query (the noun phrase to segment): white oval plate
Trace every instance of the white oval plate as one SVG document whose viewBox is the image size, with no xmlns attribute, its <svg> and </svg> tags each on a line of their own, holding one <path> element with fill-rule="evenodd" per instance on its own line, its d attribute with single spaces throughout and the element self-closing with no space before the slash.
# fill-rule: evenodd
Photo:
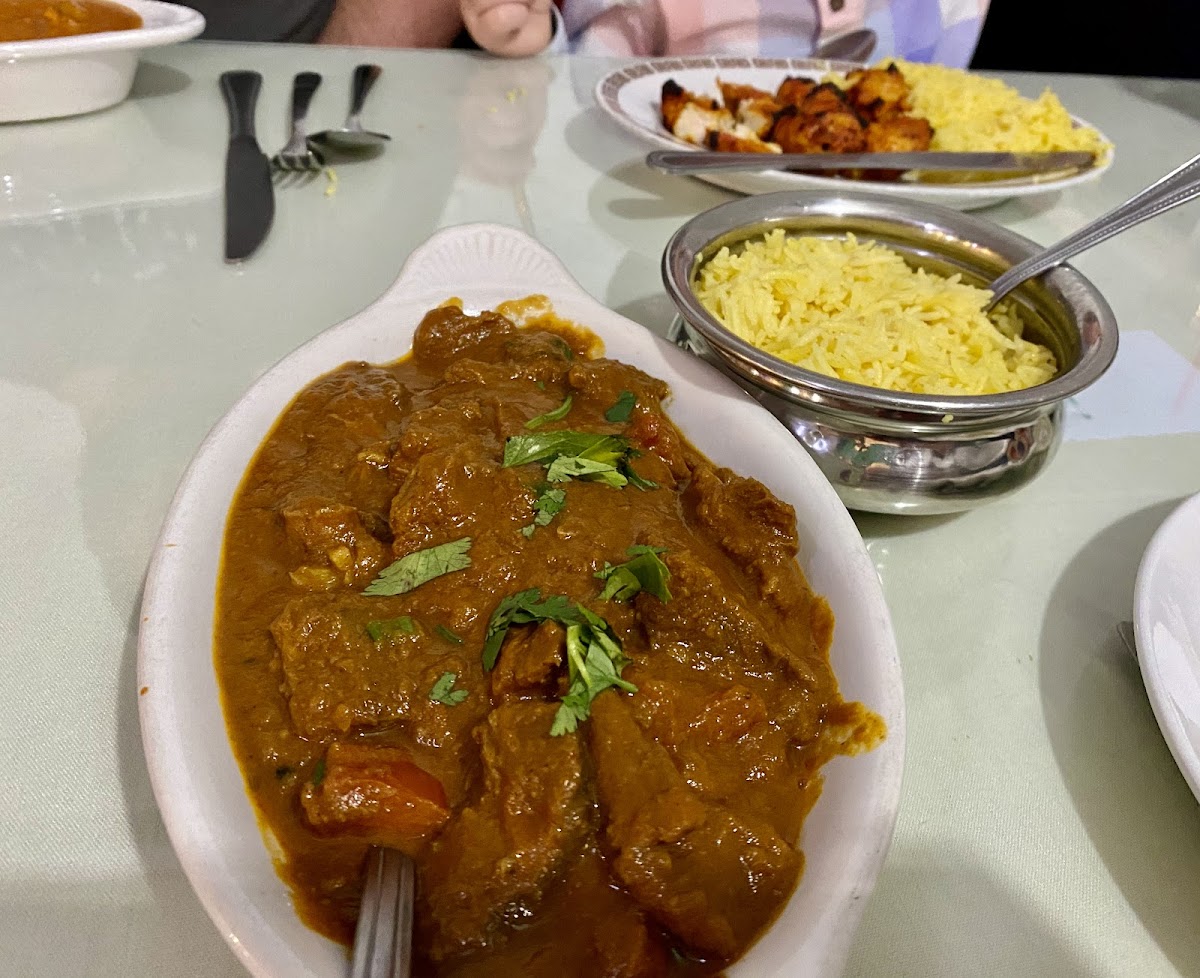
<svg viewBox="0 0 1200 978">
<path fill-rule="evenodd" d="M 1140 564 L 1135 587 L 1135 635 L 1141 672 L 1154 714 L 1175 760 L 1195 796 L 1200 802 L 1200 494 L 1184 502 L 1166 519 L 1153 536 Z"/>
<path fill-rule="evenodd" d="M 718 372 L 601 305 L 584 292 L 552 254 L 521 232 L 496 225 L 469 225 L 441 231 L 413 253 L 388 291 L 366 310 L 315 337 L 267 372 L 210 432 L 187 471 L 170 508 L 147 578 L 139 639 L 138 686 L 143 742 L 154 792 L 174 848 L 193 887 L 227 941 L 250 971 L 260 978 L 344 978 L 348 963 L 344 950 L 301 924 L 266 849 L 227 737 L 214 671 L 212 642 L 215 586 L 227 512 L 244 471 L 277 417 L 305 384 L 348 361 L 390 362 L 408 353 L 415 327 L 428 309 L 456 294 L 472 312 L 530 293 L 546 294 L 559 314 L 587 326 L 602 338 L 609 356 L 637 366 L 671 385 L 670 414 L 697 447 L 717 462 L 759 479 L 796 508 L 803 568 L 814 589 L 827 597 L 837 617 L 831 659 L 846 699 L 861 700 L 885 719 L 889 736 L 878 748 L 861 756 L 835 759 L 825 769 L 825 787 L 804 828 L 805 871 L 800 885 L 776 924 L 728 974 L 732 976 L 834 976 L 842 970 L 849 943 L 890 842 L 898 807 L 905 734 L 901 676 L 893 632 L 877 574 L 854 524 L 827 481 L 787 429 Z"/>
<path fill-rule="evenodd" d="M 864 66 L 854 63 L 829 60 L 745 57 L 688 57 L 651 59 L 620 68 L 599 79 L 594 95 L 602 110 L 625 129 L 653 148 L 698 150 L 696 146 L 674 137 L 661 123 L 660 106 L 662 84 L 670 77 L 693 92 L 718 95 L 715 78 L 719 72 L 723 80 L 751 85 L 774 92 L 786 74 L 819 78 L 831 71 L 843 72 Z M 1063 177 L 1024 177 L 970 185 L 941 185 L 912 183 L 856 182 L 872 193 L 937 204 L 961 210 L 981 209 L 1017 197 L 1030 197 L 1053 193 L 1097 179 L 1112 164 L 1114 153 L 1111 148 L 1104 161 L 1088 170 Z M 846 179 L 776 171 L 756 173 L 713 173 L 696 176 L 710 183 L 747 195 L 785 190 L 848 190 L 857 183 Z M 1091 125 L 1076 118 L 1077 125 Z"/>
<path fill-rule="evenodd" d="M 185 41 L 199 35 L 206 25 L 203 16 L 189 7 L 152 0 L 117 0 L 141 16 L 143 27 L 131 30 L 94 33 L 58 38 L 0 43 L 0 123 L 63 117 L 99 110 L 121 102 L 130 92 L 140 51 Z"/>
</svg>

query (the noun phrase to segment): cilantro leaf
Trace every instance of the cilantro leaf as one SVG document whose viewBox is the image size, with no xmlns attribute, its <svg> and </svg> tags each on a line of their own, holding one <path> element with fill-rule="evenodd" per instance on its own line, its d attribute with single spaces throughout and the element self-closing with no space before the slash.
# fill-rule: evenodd
<svg viewBox="0 0 1200 978">
<path fill-rule="evenodd" d="M 324 758 L 320 758 L 315 764 L 310 778 L 311 784 L 315 787 L 319 787 L 325 778 L 326 774 L 326 763 Z"/>
<path fill-rule="evenodd" d="M 616 435 L 606 435 L 562 429 L 545 433 L 511 436 L 506 441 L 502 467 L 510 467 L 533 463 L 543 463 L 548 464 L 561 455 L 585 457 L 594 461 L 604 461 L 614 466 L 631 448 L 627 439 Z"/>
<path fill-rule="evenodd" d="M 575 731 L 579 723 L 590 716 L 591 702 L 604 690 L 615 687 L 632 693 L 637 691 L 637 686 L 621 678 L 620 672 L 629 661 L 622 653 L 619 642 L 604 619 L 589 612 L 586 624 L 567 626 L 567 655 L 570 684 L 552 723 L 550 736 L 561 736 Z"/>
<path fill-rule="evenodd" d="M 627 479 L 628 483 L 643 491 L 653 490 L 658 488 L 657 483 L 640 477 L 632 468 L 627 460 L 623 460 L 618 467 L 618 471 Z"/>
<path fill-rule="evenodd" d="M 563 419 L 571 409 L 573 400 L 573 396 L 568 394 L 563 402 L 558 408 L 533 418 L 525 423 L 525 428 L 529 430 L 533 430 L 548 422 L 558 421 Z"/>
<path fill-rule="evenodd" d="M 621 671 L 630 662 L 623 654 L 621 643 L 605 619 L 562 595 L 551 595 L 543 600 L 537 588 L 518 592 L 502 600 L 491 616 L 483 653 L 483 666 L 489 670 L 494 667 L 507 632 L 511 625 L 553 620 L 566 628 L 566 652 L 569 682 L 568 689 L 554 718 L 550 732 L 553 737 L 572 733 L 590 714 L 591 703 L 598 694 L 609 688 L 617 688 L 633 693 L 638 687 L 621 677 Z"/>
<path fill-rule="evenodd" d="M 510 626 L 551 620 L 566 624 L 582 621 L 579 607 L 562 595 L 551 595 L 543 600 L 539 589 L 532 588 L 511 595 L 501 601 L 490 617 L 482 657 L 485 670 L 493 669 L 508 630 Z"/>
<path fill-rule="evenodd" d="M 449 706 L 455 706 L 464 701 L 469 695 L 467 690 L 453 688 L 458 677 L 452 672 L 445 672 L 435 683 L 430 692 L 429 696 L 430 700 Z"/>
<path fill-rule="evenodd" d="M 434 627 L 435 633 L 445 640 L 455 644 L 463 644 L 464 640 L 449 628 L 443 625 L 439 624 Z"/>
<path fill-rule="evenodd" d="M 605 420 L 614 423 L 623 423 L 627 422 L 637 402 L 636 396 L 630 390 L 622 390 L 616 401 L 605 413 Z"/>
<path fill-rule="evenodd" d="M 471 538 L 466 537 L 455 541 L 411 553 L 401 558 L 382 570 L 377 577 L 363 592 L 368 595 L 389 596 L 403 594 L 439 576 L 464 569 L 471 565 L 471 559 L 468 554 L 471 544 Z"/>
<path fill-rule="evenodd" d="M 408 616 L 400 616 L 396 618 L 385 620 L 372 620 L 366 626 L 366 631 L 371 640 L 377 643 L 384 638 L 398 633 L 411 634 L 415 632 L 415 624 L 412 618 Z"/>
<path fill-rule="evenodd" d="M 580 721 L 585 720 L 590 714 L 590 704 L 591 700 L 581 681 L 573 683 L 567 694 L 563 697 L 550 729 L 550 736 L 562 736 L 575 731 Z"/>
<path fill-rule="evenodd" d="M 614 435 L 601 435 L 564 429 L 539 435 L 516 435 L 506 440 L 503 462 L 504 467 L 535 463 L 548 466 L 547 476 L 548 482 L 562 482 L 574 479 L 602 482 L 614 488 L 621 488 L 631 483 L 644 490 L 657 488 L 656 484 L 637 475 L 630 466 L 630 460 L 640 454 L 625 437 Z M 527 530 L 525 535 L 530 536 L 533 530 Z"/>
<path fill-rule="evenodd" d="M 600 596 L 604 600 L 627 601 L 643 589 L 665 603 L 672 599 L 667 583 L 671 573 L 658 555 L 667 551 L 665 549 L 635 544 L 625 551 L 632 559 L 622 564 L 614 566 L 606 562 L 603 568 L 594 575 L 605 582 L 605 586 Z"/>
<path fill-rule="evenodd" d="M 564 508 L 566 499 L 565 490 L 547 487 L 543 488 L 533 505 L 536 512 L 533 523 L 522 528 L 522 532 L 527 538 L 532 536 L 537 526 L 547 526 L 556 514 Z"/>
<path fill-rule="evenodd" d="M 588 478 L 595 477 L 597 481 L 602 481 L 616 488 L 622 488 L 627 483 L 627 478 L 619 473 L 616 466 L 606 462 L 596 461 L 580 456 L 560 456 L 551 463 L 547 471 L 547 481 L 552 482 L 564 482 L 574 478 Z"/>
</svg>

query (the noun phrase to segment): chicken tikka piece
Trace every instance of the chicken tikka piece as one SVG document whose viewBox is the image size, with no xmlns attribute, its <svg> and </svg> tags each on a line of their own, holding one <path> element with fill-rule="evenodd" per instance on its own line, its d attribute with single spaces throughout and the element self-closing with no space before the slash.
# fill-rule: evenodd
<svg viewBox="0 0 1200 978">
<path fill-rule="evenodd" d="M 661 108 L 664 125 L 673 135 L 695 145 L 722 152 L 852 153 L 859 152 L 917 152 L 929 150 L 934 132 L 927 119 L 911 115 L 910 88 L 900 69 L 893 63 L 887 67 L 857 70 L 847 74 L 845 87 L 830 81 L 820 82 L 800 76 L 786 76 L 773 94 L 757 87 L 716 78 L 721 100 L 689 91 L 670 78 L 663 84 Z M 871 173 L 873 179 L 895 179 L 899 173 Z M 847 171 L 846 175 L 861 177 L 863 171 Z"/>
</svg>

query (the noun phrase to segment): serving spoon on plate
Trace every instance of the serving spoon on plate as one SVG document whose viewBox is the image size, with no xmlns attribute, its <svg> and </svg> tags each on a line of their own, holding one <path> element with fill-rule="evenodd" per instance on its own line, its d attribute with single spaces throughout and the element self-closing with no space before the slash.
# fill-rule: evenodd
<svg viewBox="0 0 1200 978">
<path fill-rule="evenodd" d="M 816 47 L 810 56 L 814 59 L 865 62 L 872 55 L 877 43 L 877 33 L 867 27 L 851 31 L 829 39 Z"/>
</svg>

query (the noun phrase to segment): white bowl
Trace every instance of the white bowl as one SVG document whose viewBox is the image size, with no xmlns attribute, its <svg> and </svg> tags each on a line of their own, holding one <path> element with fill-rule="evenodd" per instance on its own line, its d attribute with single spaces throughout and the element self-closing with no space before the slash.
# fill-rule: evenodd
<svg viewBox="0 0 1200 978">
<path fill-rule="evenodd" d="M 153 788 L 174 848 L 201 901 L 242 962 L 258 978 L 343 978 L 348 965 L 344 950 L 301 924 L 264 844 L 227 736 L 214 673 L 212 644 L 215 586 L 226 516 L 246 466 L 282 410 L 304 385 L 348 360 L 388 362 L 408 353 L 416 326 L 427 309 L 456 294 L 473 312 L 530 293 L 547 294 L 560 314 L 593 330 L 604 341 L 607 355 L 639 367 L 671 384 L 670 415 L 697 447 L 715 461 L 757 478 L 796 509 L 803 569 L 815 590 L 827 597 L 837 618 L 831 659 L 845 698 L 862 701 L 885 720 L 889 736 L 879 747 L 861 756 L 834 759 L 825 769 L 825 790 L 804 825 L 806 867 L 801 882 L 777 922 L 733 969 L 729 976 L 837 976 L 890 841 L 898 807 L 905 735 L 902 685 L 894 636 L 877 574 L 852 519 L 802 447 L 769 414 L 717 371 L 602 306 L 584 292 L 552 254 L 520 231 L 492 225 L 468 225 L 439 232 L 410 256 L 389 292 L 364 311 L 319 335 L 270 369 L 210 432 L 186 473 L 167 516 L 146 580 L 138 658 L 139 704 L 144 747 Z"/>
<path fill-rule="evenodd" d="M 0 43 L 0 123 L 27 121 L 76 115 L 102 109 L 123 101 L 130 92 L 141 50 L 182 42 L 200 35 L 206 25 L 202 15 L 188 7 L 151 0 L 118 0 L 143 18 L 143 25 L 138 29 L 95 33 L 58 38 Z"/>
</svg>

